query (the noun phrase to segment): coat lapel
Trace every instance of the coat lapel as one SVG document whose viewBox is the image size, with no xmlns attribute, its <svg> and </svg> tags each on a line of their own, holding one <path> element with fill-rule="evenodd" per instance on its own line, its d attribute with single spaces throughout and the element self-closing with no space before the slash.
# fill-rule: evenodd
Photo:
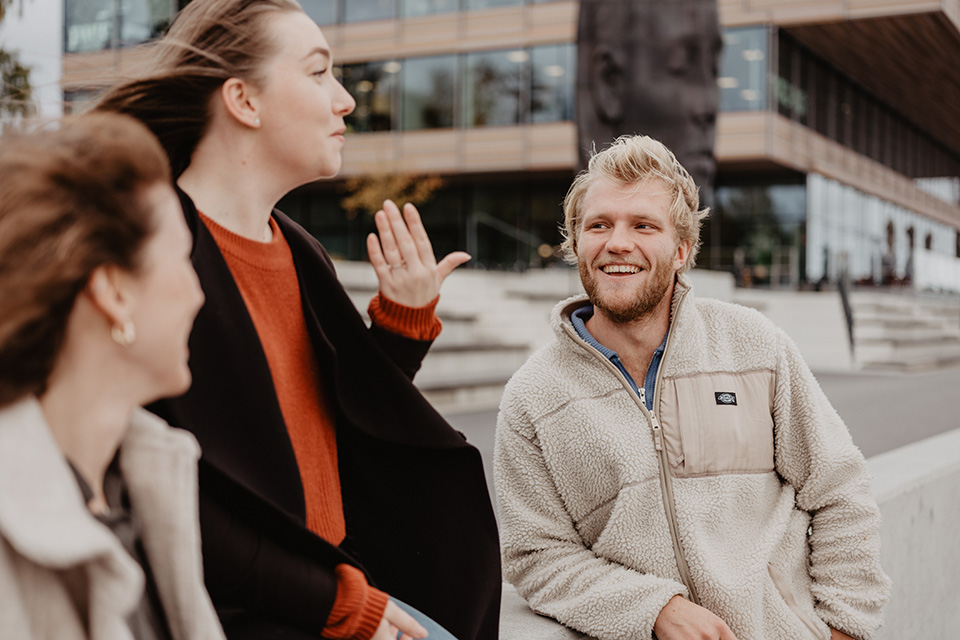
<svg viewBox="0 0 960 640">
<path fill-rule="evenodd" d="M 38 402 L 32 396 L 0 411 L 0 532 L 17 553 L 38 566 L 56 570 L 85 566 L 89 581 L 89 603 L 88 618 L 92 637 L 125 638 L 129 632 L 125 624 L 126 615 L 136 606 L 143 592 L 143 572 L 108 529 L 94 519 L 87 509 L 75 478 L 52 436 Z"/>
<path fill-rule="evenodd" d="M 121 449 L 120 465 L 132 502 L 142 523 L 143 543 L 149 558 L 158 591 L 175 640 L 189 640 L 205 638 L 220 638 L 218 621 L 203 582 L 198 519 L 197 462 L 200 452 L 195 440 L 184 431 L 172 429 L 157 417 L 139 409 L 134 414 L 129 432 Z"/>
<path fill-rule="evenodd" d="M 203 461 L 232 480 L 302 521 L 306 519 L 303 491 L 294 454 L 281 412 L 267 361 L 251 318 L 225 261 L 208 229 L 202 223 L 191 200 L 181 192 L 181 199 L 186 219 L 194 234 L 193 263 L 204 289 L 206 300 L 197 317 L 190 338 L 190 368 L 193 374 L 193 385 L 185 395 L 166 403 L 159 412 L 172 426 L 189 425 L 203 450 Z M 231 383 L 239 378 L 244 382 L 238 387 Z"/>
</svg>

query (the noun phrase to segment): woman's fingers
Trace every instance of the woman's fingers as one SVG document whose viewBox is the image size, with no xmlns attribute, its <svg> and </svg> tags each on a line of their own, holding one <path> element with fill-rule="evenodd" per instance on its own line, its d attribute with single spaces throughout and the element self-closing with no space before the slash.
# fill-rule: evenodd
<svg viewBox="0 0 960 640">
<path fill-rule="evenodd" d="M 391 201 L 384 202 L 384 208 L 376 213 L 374 218 L 377 229 L 382 252 L 388 264 L 395 266 L 399 265 L 404 261 L 393 230 L 394 226 L 391 220 L 391 212 L 399 219 L 399 211 Z"/>
<path fill-rule="evenodd" d="M 424 264 L 428 265 L 432 265 L 435 261 L 432 245 L 423 224 L 419 213 L 416 207 L 410 203 L 404 204 L 403 213 L 407 227 L 421 259 Z"/>
<path fill-rule="evenodd" d="M 427 630 L 409 614 L 398 606 L 392 600 L 388 600 L 383 618 L 405 635 L 401 638 L 407 637 L 417 640 L 427 637 Z"/>
<path fill-rule="evenodd" d="M 379 276 L 386 272 L 389 272 L 389 265 L 382 251 L 380 241 L 377 234 L 371 233 L 367 237 L 366 242 L 369 259 L 372 265 Z"/>
<path fill-rule="evenodd" d="M 424 261 L 422 256 L 400 211 L 392 201 L 386 200 L 383 210 L 386 214 L 390 227 L 392 238 L 397 248 L 401 261 L 410 265 L 425 264 L 430 265 L 432 261 Z"/>
<path fill-rule="evenodd" d="M 437 265 L 437 273 L 440 285 L 455 268 L 469 261 L 471 257 L 468 253 L 461 251 L 455 251 L 444 257 Z"/>
<path fill-rule="evenodd" d="M 433 256 L 433 249 L 416 207 L 406 204 L 402 213 L 392 201 L 385 200 L 383 209 L 377 212 L 374 218 L 378 233 L 367 236 L 367 248 L 370 261 L 378 277 L 381 293 L 393 301 L 403 305 L 418 308 L 426 305 L 435 299 L 443 282 L 455 268 L 472 258 L 462 250 L 451 253 L 438 263 Z"/>
</svg>

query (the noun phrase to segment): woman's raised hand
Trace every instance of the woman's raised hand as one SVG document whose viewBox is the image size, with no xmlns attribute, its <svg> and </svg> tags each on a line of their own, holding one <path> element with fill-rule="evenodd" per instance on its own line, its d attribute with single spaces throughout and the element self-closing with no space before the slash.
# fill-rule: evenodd
<svg viewBox="0 0 960 640">
<path fill-rule="evenodd" d="M 456 267 L 470 260 L 470 255 L 459 250 L 449 254 L 438 263 L 435 259 L 432 247 L 417 210 L 412 204 L 404 204 L 403 215 L 392 201 L 386 199 L 381 210 L 376 213 L 375 221 L 379 235 L 371 233 L 367 238 L 367 247 L 370 261 L 378 277 L 380 293 L 391 301 L 410 307 L 424 307 L 436 298 L 445 279 Z"/>
</svg>

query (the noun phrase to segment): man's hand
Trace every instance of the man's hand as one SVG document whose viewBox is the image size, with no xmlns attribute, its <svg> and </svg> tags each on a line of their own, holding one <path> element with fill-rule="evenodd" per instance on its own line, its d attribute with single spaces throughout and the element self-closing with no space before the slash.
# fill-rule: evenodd
<svg viewBox="0 0 960 640">
<path fill-rule="evenodd" d="M 437 297 L 442 283 L 453 270 L 470 259 L 469 254 L 459 251 L 451 253 L 437 263 L 434 256 L 432 247 L 417 210 L 412 204 L 406 204 L 403 209 L 403 215 L 392 201 L 386 200 L 382 209 L 375 214 L 375 221 L 379 235 L 371 233 L 367 239 L 367 247 L 370 261 L 379 280 L 381 294 L 394 302 L 410 307 L 418 308 L 426 306 Z"/>
<path fill-rule="evenodd" d="M 723 620 L 705 608 L 695 604 L 677 594 L 663 607 L 654 625 L 654 631 L 658 640 L 737 640 L 734 634 Z"/>
<path fill-rule="evenodd" d="M 377 630 L 370 640 L 418 640 L 427 637 L 427 631 L 411 616 L 392 601 L 388 600 L 383 617 Z"/>
<path fill-rule="evenodd" d="M 830 628 L 831 636 L 831 640 L 855 640 L 854 638 L 840 631 Z"/>
</svg>

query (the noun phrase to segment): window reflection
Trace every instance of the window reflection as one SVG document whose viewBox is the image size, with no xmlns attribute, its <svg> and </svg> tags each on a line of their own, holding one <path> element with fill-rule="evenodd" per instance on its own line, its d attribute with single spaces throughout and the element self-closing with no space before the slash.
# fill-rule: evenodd
<svg viewBox="0 0 960 640">
<path fill-rule="evenodd" d="M 144 43 L 163 34 L 169 26 L 177 7 L 176 0 L 77 0 L 65 3 L 64 14 L 65 52 L 70 53 L 109 49 L 115 46 L 131 46 Z"/>
<path fill-rule="evenodd" d="M 464 5 L 466 9 L 482 9 L 494 7 L 520 5 L 524 4 L 523 0 L 464 0 Z"/>
<path fill-rule="evenodd" d="M 328 25 L 338 23 L 337 0 L 299 0 L 301 6 L 308 15 L 319 25 Z"/>
<path fill-rule="evenodd" d="M 344 3 L 344 22 L 355 22 L 384 19 L 388 19 L 396 17 L 396 0 L 350 0 Z"/>
<path fill-rule="evenodd" d="M 807 222 L 807 198 L 806 187 L 799 175 L 796 183 L 723 185 L 716 188 L 716 205 L 704 225 L 701 235 L 703 242 L 698 264 L 712 269 L 734 272 L 739 286 L 772 286 L 795 285 L 805 272 L 804 236 Z"/>
<path fill-rule="evenodd" d="M 576 76 L 575 61 L 575 45 L 566 44 L 532 48 L 531 81 L 531 113 L 533 122 L 569 121 L 574 119 L 575 81 Z"/>
<path fill-rule="evenodd" d="M 459 0 L 401 0 L 401 12 L 403 17 L 411 17 L 434 14 L 444 12 L 451 12 L 459 9 Z"/>
<path fill-rule="evenodd" d="M 720 91 L 720 111 L 744 111 L 761 110 L 766 108 L 766 72 L 768 61 L 767 30 L 766 26 L 725 29 L 723 36 L 724 44 L 717 83 Z"/>
<path fill-rule="evenodd" d="M 518 124 L 526 121 L 527 108 L 522 107 L 523 103 L 521 98 L 529 55 L 524 49 L 516 50 L 472 53 L 465 55 L 464 99 L 464 126 L 492 126 Z"/>
<path fill-rule="evenodd" d="M 454 126 L 454 99 L 456 92 L 455 80 L 456 76 L 457 62 L 455 55 L 407 59 L 403 64 L 402 79 L 402 96 L 403 130 L 411 130 L 433 128 L 446 128 Z"/>
<path fill-rule="evenodd" d="M 345 65 L 342 69 L 342 81 L 344 86 L 356 101 L 356 109 L 344 120 L 351 131 L 361 132 L 392 130 L 394 121 L 394 96 L 397 83 L 397 75 L 401 68 L 401 63 L 394 61 L 387 61 Z"/>
</svg>

